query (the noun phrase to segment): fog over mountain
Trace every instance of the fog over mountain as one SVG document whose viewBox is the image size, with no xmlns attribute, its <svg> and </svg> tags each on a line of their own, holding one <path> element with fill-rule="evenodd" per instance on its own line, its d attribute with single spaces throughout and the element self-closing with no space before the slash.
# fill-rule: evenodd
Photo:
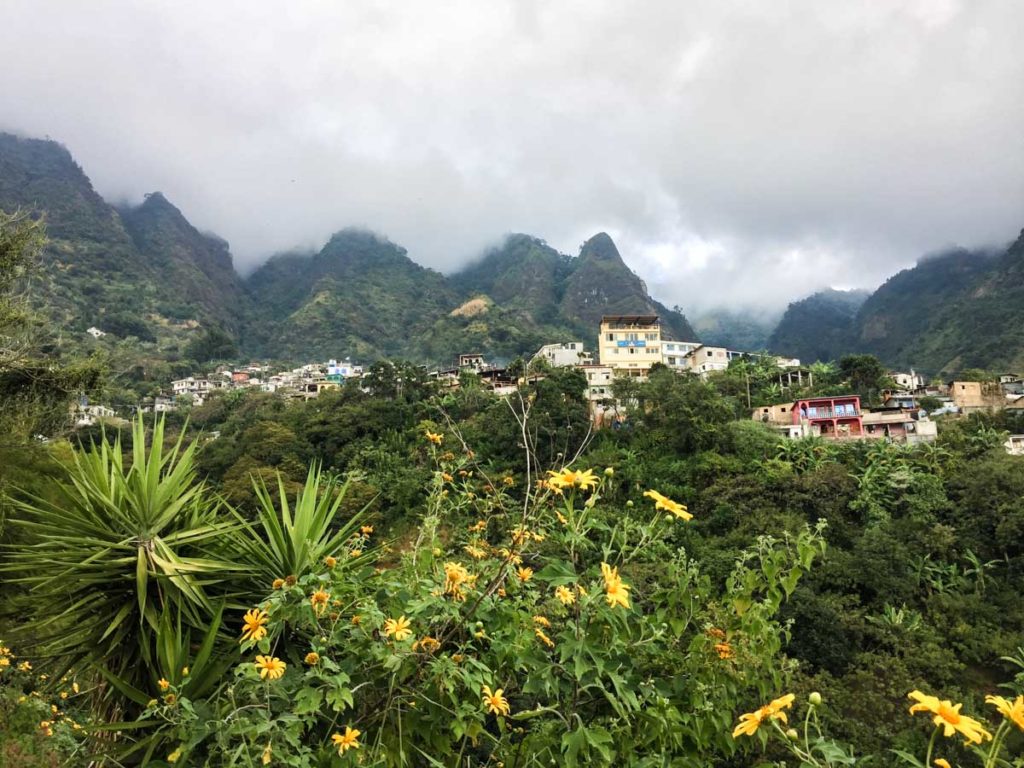
<svg viewBox="0 0 1024 768">
<path fill-rule="evenodd" d="M 951 245 L 1004 245 L 1018 234 L 1024 207 L 1024 58 L 1018 52 L 1024 5 L 997 0 L 877 0 L 867 3 L 650 2 L 446 2 L 426 4 L 375 2 L 224 2 L 5 0 L 0 18 L 0 128 L 66 143 L 104 198 L 139 203 L 144 192 L 160 188 L 196 226 L 226 237 L 241 268 L 251 270 L 278 250 L 321 247 L 341 226 L 367 226 L 406 246 L 416 262 L 447 272 L 462 266 L 509 232 L 531 232 L 568 254 L 596 231 L 607 231 L 657 300 L 689 310 L 733 304 L 776 309 L 821 287 L 872 288 L 925 253 Z"/>
</svg>

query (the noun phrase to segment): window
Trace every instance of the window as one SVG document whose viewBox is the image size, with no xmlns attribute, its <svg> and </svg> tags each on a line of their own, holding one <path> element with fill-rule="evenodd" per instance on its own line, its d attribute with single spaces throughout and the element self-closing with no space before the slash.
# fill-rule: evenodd
<svg viewBox="0 0 1024 768">
<path fill-rule="evenodd" d="M 655 333 L 646 333 L 645 336 L 646 340 L 651 341 L 653 341 L 657 339 L 657 334 Z"/>
<path fill-rule="evenodd" d="M 714 356 L 713 355 L 713 352 L 710 350 L 707 351 L 707 356 L 710 357 Z"/>
<path fill-rule="evenodd" d="M 609 341 L 614 341 L 614 333 L 607 333 L 606 336 L 606 340 Z"/>
<path fill-rule="evenodd" d="M 674 357 L 669 357 L 667 358 L 668 362 L 668 365 L 672 366 L 676 365 L 676 358 Z"/>
</svg>

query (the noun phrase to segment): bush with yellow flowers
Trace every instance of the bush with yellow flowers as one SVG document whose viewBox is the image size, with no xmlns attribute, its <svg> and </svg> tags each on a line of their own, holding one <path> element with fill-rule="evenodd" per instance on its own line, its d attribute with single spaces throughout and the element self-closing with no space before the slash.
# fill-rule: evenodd
<svg viewBox="0 0 1024 768">
<path fill-rule="evenodd" d="M 74 677 L 64 676 L 55 681 L 49 679 L 49 675 L 36 670 L 31 660 L 17 655 L 0 639 L 0 766 L 13 767 L 58 764 L 80 758 L 84 740 L 84 716 L 81 711 L 85 694 Z"/>
<path fill-rule="evenodd" d="M 972 765 L 984 768 L 1021 765 L 1019 746 L 1024 729 L 1024 694 L 1013 698 L 991 695 L 985 698 L 997 720 L 994 733 L 988 730 L 984 722 L 962 711 L 963 705 L 915 690 L 907 695 L 914 703 L 907 708 L 910 716 L 923 712 L 931 721 L 931 732 L 923 756 L 899 750 L 891 750 L 899 764 L 923 768 L 950 768 L 954 765 Z M 791 722 L 796 696 L 790 693 L 779 697 L 740 717 L 733 731 L 733 739 L 757 739 L 763 749 L 772 742 L 778 751 L 791 754 L 802 768 L 832 768 L 876 763 L 870 758 L 858 759 L 850 747 L 838 744 L 824 734 L 818 711 L 824 706 L 821 693 L 813 692 L 808 695 L 802 721 Z M 1019 748 L 1009 746 L 1015 740 Z"/>
<path fill-rule="evenodd" d="M 143 714 L 142 722 L 161 729 L 162 759 L 180 765 L 552 765 L 712 764 L 743 748 L 731 735 L 733 714 L 742 703 L 783 686 L 789 669 L 779 653 L 788 631 L 777 619 L 778 609 L 824 549 L 820 527 L 780 541 L 764 536 L 739 555 L 727 582 L 716 585 L 683 550 L 666 545 L 666 531 L 691 519 L 685 506 L 652 490 L 630 510 L 601 503 L 603 485 L 612 473 L 565 469 L 523 479 L 515 498 L 516 480 L 473 475 L 462 458 L 444 450 L 441 434 L 426 435 L 438 469 L 416 538 L 396 551 L 362 526 L 305 574 L 279 573 L 232 619 L 241 659 L 215 693 L 195 701 L 170 682 Z"/>
</svg>

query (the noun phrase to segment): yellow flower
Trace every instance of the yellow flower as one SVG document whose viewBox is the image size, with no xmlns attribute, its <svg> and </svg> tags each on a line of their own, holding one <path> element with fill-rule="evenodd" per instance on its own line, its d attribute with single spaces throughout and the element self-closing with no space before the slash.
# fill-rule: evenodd
<svg viewBox="0 0 1024 768">
<path fill-rule="evenodd" d="M 434 653 L 440 646 L 440 642 L 436 639 L 430 636 L 424 636 L 424 637 L 416 641 L 412 644 L 412 651 L 422 650 L 425 653 Z"/>
<path fill-rule="evenodd" d="M 385 636 L 393 636 L 396 641 L 400 642 L 408 638 L 412 635 L 411 626 L 411 622 L 403 615 L 396 620 L 390 618 L 385 621 L 383 629 Z"/>
<path fill-rule="evenodd" d="M 358 739 L 362 732 L 347 725 L 343 734 L 339 733 L 333 734 L 331 738 L 332 742 L 337 749 L 339 755 L 343 755 L 348 749 L 358 749 L 361 745 Z"/>
<path fill-rule="evenodd" d="M 167 691 L 170 686 L 170 682 L 163 678 L 158 681 L 158 686 L 161 691 Z"/>
<path fill-rule="evenodd" d="M 553 489 L 562 490 L 568 488 L 578 488 L 581 490 L 589 490 L 597 487 L 598 479 L 592 469 L 581 471 L 576 471 L 564 468 L 560 472 L 548 471 L 548 475 L 547 486 Z"/>
<path fill-rule="evenodd" d="M 263 751 L 261 758 L 261 765 L 269 765 L 272 760 L 272 746 L 271 742 L 268 742 Z"/>
<path fill-rule="evenodd" d="M 986 703 L 993 705 L 1005 718 L 1013 722 L 1022 730 L 1024 730 L 1024 695 L 1019 696 L 1011 702 L 1002 697 L 990 695 L 985 698 Z"/>
<path fill-rule="evenodd" d="M 352 625 L 357 626 L 361 623 L 361 619 L 362 619 L 361 615 L 357 614 L 352 616 L 351 621 Z"/>
<path fill-rule="evenodd" d="M 486 711 L 498 715 L 503 715 L 507 716 L 510 712 L 510 706 L 508 701 L 503 695 L 503 689 L 498 689 L 492 692 L 490 686 L 484 685 L 482 689 L 483 697 L 483 705 Z"/>
<path fill-rule="evenodd" d="M 265 679 L 276 680 L 281 678 L 284 674 L 287 664 L 276 657 L 257 655 L 254 665 L 259 671 L 261 679 Z"/>
<path fill-rule="evenodd" d="M 368 536 L 374 532 L 374 526 L 365 525 L 360 528 L 362 534 Z"/>
<path fill-rule="evenodd" d="M 0 668 L 9 667 L 10 665 L 10 659 L 5 656 L 0 656 Z"/>
<path fill-rule="evenodd" d="M 80 691 L 80 687 L 78 683 L 73 681 L 72 685 L 72 689 L 75 694 L 78 694 Z"/>
<path fill-rule="evenodd" d="M 694 516 L 688 512 L 686 506 L 672 500 L 653 490 L 648 490 L 643 495 L 650 498 L 656 502 L 655 506 L 656 510 L 664 510 L 684 520 L 691 520 Z"/>
<path fill-rule="evenodd" d="M 321 615 L 326 609 L 330 598 L 330 594 L 322 589 L 318 589 L 316 592 L 312 593 L 310 599 L 313 610 L 317 615 Z"/>
<path fill-rule="evenodd" d="M 172 706 L 176 703 L 177 699 L 176 695 L 173 693 L 168 693 L 163 697 L 164 701 L 167 705 Z"/>
<path fill-rule="evenodd" d="M 182 752 L 182 748 L 180 746 L 167 756 L 167 762 L 171 763 L 175 763 L 181 756 Z"/>
<path fill-rule="evenodd" d="M 628 590 L 631 589 L 629 585 L 620 582 L 606 587 L 606 600 L 609 606 L 613 608 L 619 605 L 627 609 L 630 607 Z"/>
<path fill-rule="evenodd" d="M 325 557 L 324 562 L 325 566 L 329 569 L 335 568 L 337 561 L 335 557 L 329 555 Z"/>
<path fill-rule="evenodd" d="M 318 664 L 320 660 L 319 653 L 311 651 L 306 655 L 304 660 L 306 664 L 312 666 Z"/>
<path fill-rule="evenodd" d="M 272 589 L 277 590 L 282 589 L 285 585 L 285 580 L 281 578 L 275 578 L 272 583 Z"/>
<path fill-rule="evenodd" d="M 795 698 L 794 694 L 787 694 L 761 707 L 753 713 L 747 713 L 740 716 L 738 724 L 735 728 L 732 735 L 734 739 L 741 735 L 753 736 L 763 721 L 770 719 L 777 719 L 784 723 L 788 722 L 784 709 L 791 708 Z"/>
<path fill-rule="evenodd" d="M 714 645 L 714 649 L 717 653 L 720 659 L 725 660 L 733 658 L 734 654 L 734 650 L 730 644 L 726 642 L 722 642 Z"/>
<path fill-rule="evenodd" d="M 19 671 L 26 672 L 30 671 L 33 668 L 30 662 L 26 660 L 18 664 L 17 668 Z"/>
<path fill-rule="evenodd" d="M 356 558 L 360 557 L 363 553 L 361 549 L 355 548 L 357 549 L 352 549 L 350 552 L 350 556 L 354 558 Z"/>
<path fill-rule="evenodd" d="M 517 570 L 517 575 L 520 580 L 525 583 L 529 581 L 532 577 L 534 573 L 532 568 L 528 567 L 519 567 Z"/>
<path fill-rule="evenodd" d="M 951 768 L 950 763 L 946 760 L 942 758 L 938 758 L 933 761 L 935 766 L 939 768 Z"/>
<path fill-rule="evenodd" d="M 252 609 L 245 613 L 243 620 L 244 625 L 240 642 L 251 641 L 258 641 L 267 635 L 267 630 L 265 626 L 269 618 L 267 612 L 257 609 Z"/>
<path fill-rule="evenodd" d="M 483 549 L 474 545 L 464 545 L 464 551 L 472 557 L 478 560 L 483 559 L 487 556 L 487 552 Z"/>
<path fill-rule="evenodd" d="M 442 477 L 443 481 L 451 483 L 454 479 L 452 475 L 446 472 L 442 472 Z"/>
<path fill-rule="evenodd" d="M 553 648 L 555 644 L 544 632 L 540 627 L 536 627 L 534 631 L 537 638 L 541 640 L 546 646 Z"/>
<path fill-rule="evenodd" d="M 563 585 L 556 588 L 555 591 L 555 597 L 564 605 L 570 605 L 574 603 L 576 598 L 573 592 Z"/>
<path fill-rule="evenodd" d="M 462 591 L 462 586 L 472 580 L 469 571 L 462 565 L 458 563 L 449 561 L 444 564 L 445 579 L 444 586 L 444 593 L 450 595 L 456 600 L 464 600 L 465 596 Z"/>
<path fill-rule="evenodd" d="M 427 430 L 426 435 L 426 439 L 430 442 L 437 445 L 441 444 L 443 440 L 443 434 L 433 433 Z"/>
<path fill-rule="evenodd" d="M 629 595 L 630 585 L 624 583 L 618 573 L 617 568 L 610 566 L 607 562 L 602 562 L 601 567 L 602 575 L 604 579 L 606 592 L 605 598 L 609 606 L 613 608 L 619 605 L 627 609 L 630 607 L 629 600 Z"/>
<path fill-rule="evenodd" d="M 545 617 L 541 615 L 534 615 L 533 618 L 533 622 L 538 625 L 546 628 L 550 628 L 551 624 L 549 620 Z"/>
<path fill-rule="evenodd" d="M 942 700 L 915 690 L 910 693 L 907 697 L 919 702 L 910 707 L 911 714 L 921 711 L 929 712 L 934 715 L 933 721 L 936 726 L 941 726 L 945 737 L 950 737 L 959 732 L 965 739 L 967 744 L 981 744 L 984 740 L 992 738 L 991 734 L 987 732 L 979 721 L 965 715 L 960 715 L 961 704 L 954 705 L 948 700 Z"/>
</svg>

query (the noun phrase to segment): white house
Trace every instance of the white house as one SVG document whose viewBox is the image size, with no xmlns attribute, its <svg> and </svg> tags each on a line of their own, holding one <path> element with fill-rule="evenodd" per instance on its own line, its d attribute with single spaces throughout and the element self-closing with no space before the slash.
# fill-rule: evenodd
<svg viewBox="0 0 1024 768">
<path fill-rule="evenodd" d="M 105 332 L 94 326 L 87 329 L 86 333 L 97 339 L 107 335 Z"/>
<path fill-rule="evenodd" d="M 702 345 L 698 342 L 676 341 L 671 341 L 663 340 L 661 345 L 662 359 L 663 364 L 675 370 L 682 371 L 689 371 L 690 367 L 686 357 L 695 349 Z"/>
<path fill-rule="evenodd" d="M 585 351 L 583 341 L 572 341 L 545 345 L 531 358 L 531 363 L 535 360 L 542 359 L 554 367 L 567 367 L 592 363 L 592 356 Z"/>
</svg>

